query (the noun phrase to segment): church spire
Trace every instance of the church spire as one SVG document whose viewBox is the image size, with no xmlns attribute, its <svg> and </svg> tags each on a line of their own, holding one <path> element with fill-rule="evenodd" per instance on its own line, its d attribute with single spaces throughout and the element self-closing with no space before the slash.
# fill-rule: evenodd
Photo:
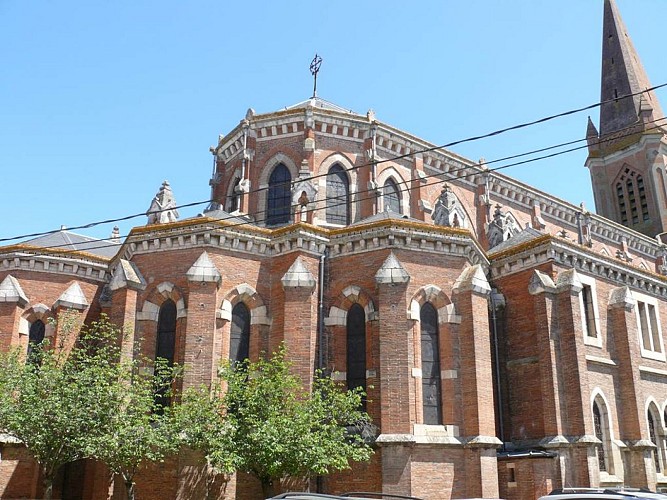
<svg viewBox="0 0 667 500">
<path fill-rule="evenodd" d="M 603 42 L 602 53 L 601 102 L 617 99 L 626 95 L 638 93 L 652 87 L 641 63 L 618 10 L 615 0 L 604 0 Z M 638 122 L 640 115 L 641 95 L 637 95 L 631 98 L 621 99 L 601 106 L 600 113 L 600 135 L 603 137 L 608 134 L 624 129 Z M 653 92 L 643 94 L 647 102 L 653 110 L 653 120 L 663 116 L 657 98 Z"/>
</svg>

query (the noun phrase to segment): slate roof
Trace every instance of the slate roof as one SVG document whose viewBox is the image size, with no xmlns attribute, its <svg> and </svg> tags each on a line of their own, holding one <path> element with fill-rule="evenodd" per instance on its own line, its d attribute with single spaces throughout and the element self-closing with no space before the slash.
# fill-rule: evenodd
<svg viewBox="0 0 667 500">
<path fill-rule="evenodd" d="M 404 220 L 423 223 L 424 221 L 417 219 L 388 210 L 389 211 L 384 211 L 360 220 L 350 225 L 352 226 L 356 226 L 384 220 Z"/>
<path fill-rule="evenodd" d="M 247 225 L 253 223 L 250 219 L 246 217 L 234 215 L 230 213 L 220 209 L 216 209 L 212 210 L 208 210 L 197 216 L 192 218 L 193 219 L 199 217 L 207 217 L 212 219 L 223 220 L 234 224 L 238 224 Z"/>
<path fill-rule="evenodd" d="M 315 108 L 357 115 L 354 111 L 344 108 L 324 99 L 317 97 L 313 97 L 290 106 L 285 107 L 286 110 L 305 108 L 309 105 Z"/>
<path fill-rule="evenodd" d="M 115 256 L 121 246 L 121 242 L 116 242 L 89 237 L 68 231 L 63 229 L 57 232 L 41 236 L 20 243 L 35 247 L 61 249 L 59 250 L 80 251 L 90 253 L 98 256 L 110 258 Z"/>
<path fill-rule="evenodd" d="M 496 246 L 489 250 L 489 253 L 497 253 L 508 249 L 527 242 L 542 236 L 545 234 L 531 227 L 526 228 L 509 239 L 504 241 Z"/>
</svg>

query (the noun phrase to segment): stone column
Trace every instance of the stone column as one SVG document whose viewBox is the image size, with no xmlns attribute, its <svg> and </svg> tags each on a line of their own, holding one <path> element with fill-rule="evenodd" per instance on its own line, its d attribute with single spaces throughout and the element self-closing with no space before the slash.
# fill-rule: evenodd
<svg viewBox="0 0 667 500">
<path fill-rule="evenodd" d="M 313 275 L 306 266 L 304 257 L 299 255 L 281 279 L 284 292 L 284 316 L 285 320 L 284 335 L 284 341 L 289 359 L 293 362 L 292 370 L 301 378 L 305 388 L 309 390 L 312 386 L 317 339 L 317 320 L 316 303 L 314 296 L 316 281 Z"/>
<path fill-rule="evenodd" d="M 10 275 L 7 275 L 0 285 L 0 351 L 6 351 L 11 346 L 19 345 L 19 326 L 22 315 L 29 301 L 22 289 L 17 279 Z"/>
<path fill-rule="evenodd" d="M 601 444 L 595 435 L 588 396 L 583 389 L 588 387 L 588 376 L 580 294 L 583 288 L 575 269 L 569 269 L 559 273 L 556 279 L 557 295 L 557 310 L 561 376 L 562 384 L 562 399 L 561 410 L 566 417 L 562 423 L 563 431 L 568 437 L 571 443 L 566 460 L 565 484 L 576 484 L 586 488 L 595 484 L 598 471 L 595 465 L 596 448 Z"/>
<path fill-rule="evenodd" d="M 461 432 L 465 445 L 464 453 L 465 459 L 466 496 L 498 498 L 498 488 L 496 454 L 495 449 L 503 444 L 495 435 L 495 419 L 490 335 L 487 300 L 491 290 L 481 265 L 465 268 L 453 286 L 454 301 L 458 313 L 461 317 L 460 334 L 460 375 L 463 398 L 463 416 Z"/>
<path fill-rule="evenodd" d="M 137 268 L 130 262 L 124 259 L 120 259 L 113 273 L 109 287 L 112 293 L 111 301 L 110 322 L 121 329 L 122 338 L 119 339 L 121 347 L 121 356 L 125 359 L 132 359 L 134 348 L 137 300 L 138 291 L 145 289 L 146 283 Z"/>
<path fill-rule="evenodd" d="M 608 330 L 613 331 L 619 362 L 618 373 L 620 406 L 622 410 L 623 418 L 619 418 L 619 427 L 620 439 L 629 446 L 625 451 L 624 463 L 625 467 L 624 474 L 625 485 L 635 487 L 648 487 L 655 490 L 655 477 L 651 455 L 654 445 L 647 439 L 641 438 L 648 435 L 644 405 L 638 385 L 640 357 L 639 348 L 639 335 L 635 311 L 636 301 L 632 296 L 629 288 L 625 286 L 612 290 L 608 307 Z"/>
<path fill-rule="evenodd" d="M 557 313 L 556 298 L 556 286 L 550 276 L 535 269 L 529 283 L 528 290 L 533 299 L 535 329 L 537 333 L 537 347 L 539 359 L 541 399 L 541 408 L 544 431 L 544 438 L 540 444 L 550 448 L 568 444 L 567 440 L 563 435 L 561 412 L 562 397 L 558 369 L 560 365 L 559 346 L 560 340 L 555 317 Z"/>
<path fill-rule="evenodd" d="M 408 307 L 406 293 L 410 276 L 392 252 L 391 252 L 375 275 L 378 290 L 379 304 L 379 369 L 381 433 L 376 442 L 381 446 L 382 472 L 382 491 L 391 494 L 410 495 L 412 487 L 411 480 L 411 470 L 412 454 L 415 440 L 412 430 L 412 423 L 416 421 L 414 381 L 412 377 L 412 367 L 414 363 L 414 348 L 412 336 L 412 329 L 407 316 Z"/>
<path fill-rule="evenodd" d="M 221 281 L 221 276 L 207 252 L 203 252 L 186 273 L 188 281 L 188 312 L 185 333 L 184 364 L 183 389 L 201 384 L 209 385 L 216 375 L 217 361 L 213 355 L 216 342 L 216 329 L 217 291 Z"/>
<path fill-rule="evenodd" d="M 55 333 L 51 344 L 57 349 L 62 349 L 65 353 L 69 353 L 73 347 L 78 337 L 79 332 L 84 322 L 84 316 L 80 313 L 88 308 L 89 304 L 78 282 L 74 282 L 56 301 L 53 307 L 57 321 Z"/>
</svg>

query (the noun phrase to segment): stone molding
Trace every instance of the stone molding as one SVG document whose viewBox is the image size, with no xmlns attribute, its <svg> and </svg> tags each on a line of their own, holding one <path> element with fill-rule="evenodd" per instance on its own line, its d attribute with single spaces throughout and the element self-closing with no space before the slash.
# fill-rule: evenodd
<svg viewBox="0 0 667 500">
<path fill-rule="evenodd" d="M 220 283 L 222 278 L 215 265 L 210 258 L 207 252 L 203 252 L 197 259 L 186 273 L 188 281 L 193 282 L 209 282 Z"/>
<path fill-rule="evenodd" d="M 544 293 L 556 293 L 556 286 L 551 277 L 544 273 L 536 269 L 531 277 L 528 287 L 528 290 L 531 295 L 536 295 Z"/>
<path fill-rule="evenodd" d="M 124 259 L 119 259 L 119 260 L 113 272 L 111 280 L 109 284 L 110 290 L 114 291 L 123 288 L 127 288 L 135 290 L 144 290 L 146 287 L 146 282 L 135 264 Z"/>
<path fill-rule="evenodd" d="M 637 302 L 628 286 L 623 286 L 611 290 L 610 293 L 608 303 L 608 308 L 613 309 L 622 308 L 629 312 L 633 311 Z"/>
<path fill-rule="evenodd" d="M 491 292 L 491 288 L 481 265 L 475 265 L 464 269 L 455 282 L 453 289 L 453 294 L 462 293 L 468 291 L 482 295 L 489 295 Z"/>
<path fill-rule="evenodd" d="M 7 275 L 0 285 L 0 302 L 16 302 L 18 306 L 23 307 L 28 304 L 29 300 L 23 291 L 18 280 L 11 275 Z"/>
<path fill-rule="evenodd" d="M 32 248 L 28 251 L 12 250 L 5 253 L 0 253 L 0 270 L 45 272 L 54 274 L 65 275 L 105 283 L 108 277 L 108 263 L 106 259 L 96 259 L 84 257 L 80 252 L 57 252 L 47 249 Z"/>
<path fill-rule="evenodd" d="M 393 284 L 406 283 L 410 280 L 410 276 L 396 257 L 392 251 L 375 274 L 375 281 L 379 284 Z"/>
<path fill-rule="evenodd" d="M 281 278 L 281 282 L 284 288 L 314 288 L 316 281 L 311 272 L 306 267 L 301 257 L 299 255 L 295 260 L 283 277 Z"/>
<path fill-rule="evenodd" d="M 561 265 L 573 268 L 578 272 L 629 286 L 643 293 L 659 297 L 667 297 L 667 280 L 662 276 L 639 269 L 616 259 L 592 252 L 585 247 L 551 237 L 547 237 L 536 241 L 535 245 L 528 244 L 525 248 L 512 252 L 504 253 L 491 262 L 491 275 L 494 279 L 514 274 L 528 269 L 532 269 L 544 263 L 551 261 Z"/>
<path fill-rule="evenodd" d="M 54 308 L 61 307 L 82 310 L 86 309 L 89 305 L 89 304 L 78 282 L 75 282 L 70 285 L 66 291 L 61 294 L 54 304 Z"/>
</svg>

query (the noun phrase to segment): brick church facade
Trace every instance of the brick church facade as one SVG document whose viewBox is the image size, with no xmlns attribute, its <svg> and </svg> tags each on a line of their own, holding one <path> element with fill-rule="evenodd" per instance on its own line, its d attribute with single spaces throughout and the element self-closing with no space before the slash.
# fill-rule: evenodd
<svg viewBox="0 0 667 500">
<path fill-rule="evenodd" d="M 667 224 L 667 128 L 660 108 L 613 0 L 604 0 L 602 100 L 599 127 L 588 121 L 589 167 L 599 216 L 376 120 L 373 112 L 357 114 L 315 97 L 277 112 L 261 114 L 251 111 L 211 149 L 216 165 L 210 183 L 213 202 L 201 216 L 180 220 L 171 186 L 165 181 L 148 211 L 148 225 L 134 228 L 124 240 L 99 241 L 64 231 L 0 249 L 0 349 L 60 335 L 48 320 L 74 309 L 85 322 L 105 314 L 143 340 L 145 355 L 169 357 L 185 366 L 183 386 L 211 382 L 221 359 L 249 356 L 252 360 L 284 343 L 295 370 L 308 385 L 317 366 L 329 369 L 350 387 L 364 386 L 377 435 L 372 461 L 322 479 L 323 492 L 381 491 L 435 500 L 472 497 L 530 499 L 562 486 L 642 486 L 667 490 L 667 357 L 662 321 L 667 321 L 667 247 L 661 238 Z M 199 498 L 201 463 L 186 453 L 142 473 L 137 486 L 142 498 Z M 5 435 L 0 446 L 0 497 L 29 498 L 39 494 L 38 470 L 21 445 Z M 69 466 L 59 487 L 62 498 L 123 498 L 100 465 L 84 462 Z M 258 499 L 260 485 L 238 474 L 219 498 Z"/>
</svg>

